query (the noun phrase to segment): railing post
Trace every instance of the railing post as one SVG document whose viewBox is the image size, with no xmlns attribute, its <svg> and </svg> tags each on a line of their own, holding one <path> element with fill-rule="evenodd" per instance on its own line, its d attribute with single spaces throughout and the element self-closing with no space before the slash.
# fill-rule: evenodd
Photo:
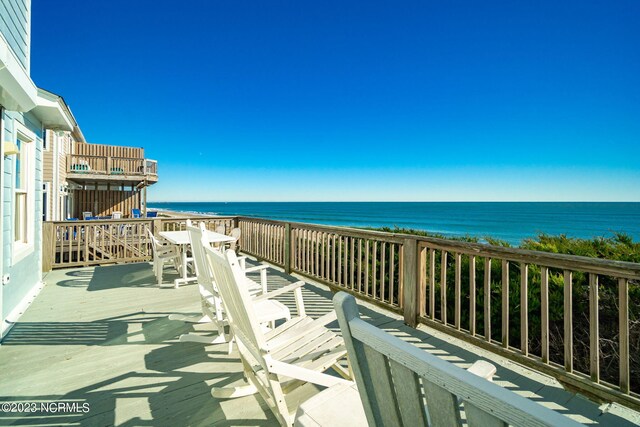
<svg viewBox="0 0 640 427">
<path fill-rule="evenodd" d="M 152 223 L 152 231 L 154 235 L 158 235 L 159 232 L 162 231 L 162 221 L 159 219 L 154 219 Z"/>
<path fill-rule="evenodd" d="M 285 223 L 284 244 L 284 269 L 286 274 L 290 274 L 291 272 L 291 223 Z"/>
<path fill-rule="evenodd" d="M 47 272 L 51 271 L 55 256 L 55 227 L 53 222 L 43 222 L 42 229 L 43 237 L 42 260 L 42 271 Z"/>
<path fill-rule="evenodd" d="M 417 327 L 418 307 L 418 300 L 417 302 L 418 291 L 417 287 L 418 283 L 418 270 L 417 241 L 414 239 L 404 239 L 402 250 L 403 252 L 402 260 L 403 276 L 404 320 L 406 324 L 412 327 Z"/>
<path fill-rule="evenodd" d="M 111 157 L 106 157 L 105 173 L 108 174 L 112 173 L 111 172 L 111 165 L 112 161 Z"/>
</svg>

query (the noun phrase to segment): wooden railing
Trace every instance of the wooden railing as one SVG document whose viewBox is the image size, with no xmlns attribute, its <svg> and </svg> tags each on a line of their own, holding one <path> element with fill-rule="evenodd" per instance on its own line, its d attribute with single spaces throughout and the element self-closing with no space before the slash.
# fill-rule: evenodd
<svg viewBox="0 0 640 427">
<path fill-rule="evenodd" d="M 152 175 L 158 175 L 158 171 L 157 160 L 145 159 L 145 174 Z"/>
<path fill-rule="evenodd" d="M 291 228 L 291 270 L 323 282 L 349 290 L 372 301 L 382 303 L 395 310 L 402 308 L 402 240 L 387 236 L 383 237 L 371 232 L 351 230 L 342 230 L 328 227 L 293 224 Z"/>
<path fill-rule="evenodd" d="M 629 289 L 640 295 L 640 264 L 525 250 L 402 234 L 240 217 L 238 223 L 242 231 L 240 247 L 244 252 L 283 267 L 286 272 L 297 273 L 404 315 L 405 322 L 411 326 L 423 323 L 518 362 L 554 376 L 571 388 L 598 399 L 616 401 L 634 408 L 640 408 L 640 319 L 634 319 L 635 330 L 631 331 L 629 322 L 630 304 L 635 304 L 634 314 L 640 312 L 639 301 L 629 300 Z M 630 338 L 637 344 L 634 352 L 630 352 Z"/>
<path fill-rule="evenodd" d="M 225 234 L 230 233 L 231 229 L 237 226 L 237 221 L 236 217 L 222 217 L 224 216 L 214 217 L 190 216 L 187 216 L 171 218 L 156 218 L 153 223 L 155 233 L 162 231 L 173 231 L 186 230 L 186 224 L 188 219 L 194 224 L 203 222 L 208 230 L 215 231 L 218 226 L 225 226 Z"/>
<path fill-rule="evenodd" d="M 204 221 L 210 230 L 223 224 L 227 233 L 234 227 L 241 228 L 240 251 L 326 285 L 335 290 L 344 290 L 372 303 L 403 315 L 406 323 L 411 326 L 423 323 L 515 361 L 551 375 L 571 388 L 604 401 L 615 401 L 640 410 L 640 319 L 634 317 L 640 310 L 638 298 L 629 298 L 629 294 L 640 295 L 640 264 L 533 251 L 394 233 L 241 217 L 191 217 L 191 221 Z M 156 231 L 185 229 L 186 217 L 146 220 L 45 223 L 45 243 L 48 232 L 55 267 L 92 263 L 76 254 L 86 241 L 77 235 L 97 236 L 89 242 L 111 242 L 110 238 L 123 224 L 144 224 Z M 149 252 L 125 250 L 114 254 L 111 248 L 109 263 L 148 259 Z M 111 234 L 101 231 L 99 223 L 113 223 Z M 86 232 L 72 232 L 74 226 L 89 226 Z M 132 234 L 142 240 L 139 226 Z M 97 263 L 106 262 L 102 257 L 93 255 Z M 113 248 L 107 243 L 99 247 Z"/>
<path fill-rule="evenodd" d="M 414 312 L 404 314 L 410 324 L 416 315 L 418 321 L 437 328 L 552 375 L 568 385 L 600 399 L 612 399 L 636 408 L 640 407 L 639 395 L 640 355 L 629 356 L 629 285 L 640 291 L 640 264 L 436 239 L 417 237 L 417 304 Z M 640 335 L 635 331 L 636 340 Z"/>
<path fill-rule="evenodd" d="M 88 174 L 138 176 L 153 175 L 157 175 L 157 161 L 138 158 L 104 156 L 69 154 L 67 160 L 67 172 L 69 173 L 90 175 Z"/>
<path fill-rule="evenodd" d="M 147 261 L 151 259 L 150 244 L 146 229 L 153 226 L 151 219 L 127 219 L 125 220 L 106 220 L 47 222 L 43 222 L 43 270 L 48 271 L 55 268 L 95 265 L 124 262 L 134 262 Z"/>
</svg>

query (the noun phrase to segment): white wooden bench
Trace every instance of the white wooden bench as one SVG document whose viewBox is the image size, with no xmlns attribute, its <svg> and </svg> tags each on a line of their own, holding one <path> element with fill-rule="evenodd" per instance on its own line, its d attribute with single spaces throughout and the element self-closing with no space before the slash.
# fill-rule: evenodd
<svg viewBox="0 0 640 427">
<path fill-rule="evenodd" d="M 384 332 L 360 319 L 354 297 L 341 291 L 333 299 L 357 387 L 344 385 L 331 386 L 299 406 L 295 426 L 351 426 L 459 426 L 463 424 L 463 414 L 468 426 L 581 426 L 573 420 L 484 379 L 476 373 L 465 370 Z"/>
</svg>

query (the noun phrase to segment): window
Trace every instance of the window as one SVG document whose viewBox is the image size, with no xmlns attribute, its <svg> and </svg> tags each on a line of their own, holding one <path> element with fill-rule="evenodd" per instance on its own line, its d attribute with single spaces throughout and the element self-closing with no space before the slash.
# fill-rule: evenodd
<svg viewBox="0 0 640 427">
<path fill-rule="evenodd" d="M 15 216 L 14 239 L 17 242 L 28 243 L 27 232 L 27 207 L 28 185 L 29 157 L 29 146 L 27 142 L 18 137 L 17 144 L 19 151 L 15 158 Z"/>
<path fill-rule="evenodd" d="M 47 221 L 49 220 L 48 216 L 49 190 L 50 183 L 47 182 L 43 184 L 42 205 L 42 219 L 43 221 Z"/>
<path fill-rule="evenodd" d="M 35 146 L 35 135 L 19 122 L 14 121 L 16 143 L 19 152 L 14 157 L 14 239 L 13 260 L 17 262 L 33 250 L 35 212 Z"/>
</svg>

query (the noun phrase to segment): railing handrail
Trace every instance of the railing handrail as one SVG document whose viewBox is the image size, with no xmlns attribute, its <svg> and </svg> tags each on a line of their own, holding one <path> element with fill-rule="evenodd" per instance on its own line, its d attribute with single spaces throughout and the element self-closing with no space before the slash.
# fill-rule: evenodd
<svg viewBox="0 0 640 427">
<path fill-rule="evenodd" d="M 640 279 L 640 263 L 629 262 L 584 256 L 540 251 L 478 243 L 451 240 L 417 235 L 410 235 L 420 242 L 426 242 L 428 246 L 447 251 L 471 255 L 500 258 L 509 261 L 531 263 L 559 269 L 573 269 L 591 273 L 595 273 L 631 279 Z"/>
<path fill-rule="evenodd" d="M 406 238 L 407 234 L 397 233 L 393 233 L 343 226 L 336 226 L 290 221 L 266 219 L 257 217 L 237 216 L 238 220 L 242 220 L 257 221 L 277 225 L 282 225 L 289 224 L 295 228 L 303 228 L 313 230 L 328 232 L 336 231 L 348 235 L 352 235 L 357 237 L 364 236 L 375 238 L 386 238 L 388 242 L 399 243 Z"/>
<path fill-rule="evenodd" d="M 102 158 L 108 158 L 125 160 L 140 161 L 150 161 L 149 159 L 142 157 L 117 156 L 102 155 L 88 154 L 84 154 L 70 153 L 67 155 L 74 157 L 79 157 Z M 156 163 L 158 162 L 154 160 L 153 160 L 152 161 Z"/>
<path fill-rule="evenodd" d="M 151 161 L 154 167 L 150 168 L 149 165 L 149 159 L 142 157 L 130 157 L 88 154 L 84 154 L 68 153 L 68 158 L 67 173 L 80 173 L 84 175 L 88 173 L 95 172 L 101 174 L 112 172 L 108 170 L 111 165 L 113 170 L 113 163 L 117 163 L 123 161 L 128 162 L 137 163 L 140 169 L 134 170 L 126 170 L 124 175 L 133 176 L 146 176 L 150 175 L 157 176 L 157 161 Z M 77 164 L 73 162 L 84 159 L 93 159 L 101 161 L 97 166 L 93 164 L 91 165 L 92 169 L 79 171 L 73 167 Z M 125 169 L 129 169 L 131 166 L 125 166 Z"/>
<path fill-rule="evenodd" d="M 400 243 L 405 239 L 410 238 L 436 246 L 440 249 L 467 254 L 472 254 L 477 256 L 496 257 L 510 261 L 525 262 L 540 264 L 551 268 L 566 269 L 576 269 L 582 271 L 603 274 L 632 279 L 640 279 L 640 263 L 629 262 L 575 255 L 555 253 L 517 248 L 499 246 L 490 244 L 459 241 L 407 233 L 399 233 L 362 229 L 350 227 L 326 225 L 267 219 L 256 217 L 239 216 L 238 220 L 245 220 L 282 225 L 289 223 L 293 227 L 310 229 L 328 232 L 335 231 L 352 234 L 357 237 L 370 237 L 384 239 L 389 242 Z"/>
<path fill-rule="evenodd" d="M 80 154 L 73 153 L 69 153 L 68 156 L 77 157 L 82 157 L 101 158 L 105 158 L 109 156 L 96 155 Z"/>
<path fill-rule="evenodd" d="M 51 221 L 42 221 L 45 223 L 51 223 L 55 225 L 77 225 L 96 224 L 103 223 L 126 222 L 136 223 L 139 222 L 151 222 L 158 218 L 121 218 L 119 219 L 103 219 L 81 220 L 73 220 Z"/>
</svg>

